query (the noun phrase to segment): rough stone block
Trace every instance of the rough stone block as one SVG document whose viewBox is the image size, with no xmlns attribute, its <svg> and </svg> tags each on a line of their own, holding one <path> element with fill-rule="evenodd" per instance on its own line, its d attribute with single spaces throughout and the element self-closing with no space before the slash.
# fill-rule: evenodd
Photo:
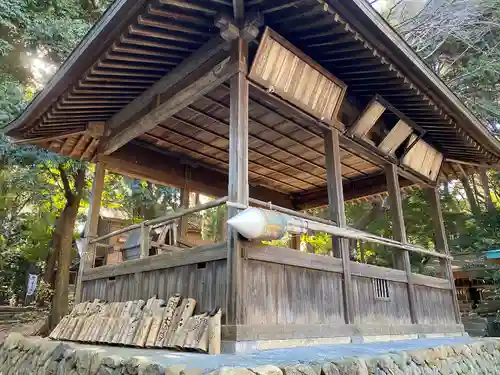
<svg viewBox="0 0 500 375">
<path fill-rule="evenodd" d="M 264 366 L 260 366 L 249 369 L 254 373 L 258 375 L 283 375 L 283 374 L 282 370 L 278 367 L 271 365 L 262 365 Z M 324 374 L 327 375 L 336 375 L 332 373 L 328 373 L 330 374 Z"/>
</svg>

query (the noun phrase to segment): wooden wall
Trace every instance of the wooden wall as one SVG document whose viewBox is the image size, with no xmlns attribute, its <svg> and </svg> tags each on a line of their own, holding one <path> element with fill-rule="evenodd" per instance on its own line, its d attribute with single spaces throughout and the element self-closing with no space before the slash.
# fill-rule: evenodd
<svg viewBox="0 0 500 375">
<path fill-rule="evenodd" d="M 355 322 L 357 324 L 364 323 L 368 324 L 372 323 L 389 324 L 411 324 L 407 284 L 402 282 L 388 281 L 388 287 L 390 296 L 388 300 L 379 300 L 375 299 L 373 282 L 373 278 L 352 276 L 354 300 Z"/>
<path fill-rule="evenodd" d="M 258 324 L 344 324 L 343 310 L 342 279 L 342 274 L 327 271 L 249 259 L 243 262 L 243 284 L 241 288 L 242 305 L 239 324 Z"/>
<path fill-rule="evenodd" d="M 183 296 L 196 299 L 198 303 L 197 312 L 225 306 L 226 290 L 226 260 L 218 260 L 199 264 L 192 264 L 169 268 L 91 280 L 83 281 L 83 300 L 91 300 L 97 298 L 110 301 L 123 301 L 139 299 L 145 300 L 153 296 L 166 299 L 175 293 L 179 293 Z M 203 264 L 205 268 L 198 268 Z"/>
<path fill-rule="evenodd" d="M 321 324 L 328 325 L 344 324 L 342 281 L 342 267 L 340 259 L 269 246 L 245 247 L 240 301 L 241 309 L 238 324 L 249 325 Z M 401 326 L 412 324 L 409 302 L 407 279 L 405 271 L 351 262 L 352 286 L 354 313 L 354 324 Z M 417 296 L 417 313 L 419 324 L 454 324 L 452 294 L 447 280 L 416 274 L 412 274 Z M 373 279 L 386 280 L 389 298 L 376 297 Z"/>
<path fill-rule="evenodd" d="M 424 324 L 455 324 L 455 320 L 453 306 L 453 296 L 451 290 L 433 288 L 431 287 L 416 285 L 415 287 L 417 315 L 419 323 Z"/>
<path fill-rule="evenodd" d="M 226 304 L 227 256 L 227 243 L 220 243 L 167 254 L 163 254 L 127 261 L 121 264 L 104 266 L 85 270 L 82 278 L 83 282 L 82 300 L 92 300 L 97 298 L 109 301 L 145 300 L 154 296 L 165 299 L 176 293 L 180 293 L 184 297 L 190 297 L 196 299 L 198 303 L 197 311 L 204 311 L 218 307 L 224 308 Z"/>
</svg>

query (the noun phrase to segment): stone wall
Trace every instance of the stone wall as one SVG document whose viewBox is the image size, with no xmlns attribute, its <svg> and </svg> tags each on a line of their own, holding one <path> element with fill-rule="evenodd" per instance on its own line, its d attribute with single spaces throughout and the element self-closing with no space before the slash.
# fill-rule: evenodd
<svg viewBox="0 0 500 375">
<path fill-rule="evenodd" d="M 327 361 L 325 360 L 303 364 L 277 365 L 268 365 L 251 368 L 231 368 L 225 367 L 217 369 L 195 370 L 183 370 L 186 366 L 177 365 L 166 368 L 159 364 L 148 361 L 146 357 L 122 358 L 106 354 L 104 349 L 76 349 L 69 344 L 38 338 L 26 338 L 19 334 L 11 334 L 0 349 L 0 375 L 120 375 L 157 375 L 161 374 L 174 375 L 200 375 L 204 373 L 208 375 L 412 375 L 500 375 L 500 341 L 477 341 L 470 344 L 393 353 L 369 357 L 345 358 L 341 360 Z"/>
</svg>

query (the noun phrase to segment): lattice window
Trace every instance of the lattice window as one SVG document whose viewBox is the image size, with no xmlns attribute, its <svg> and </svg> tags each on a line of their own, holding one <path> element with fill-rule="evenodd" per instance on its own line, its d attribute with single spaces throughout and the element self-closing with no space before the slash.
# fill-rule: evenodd
<svg viewBox="0 0 500 375">
<path fill-rule="evenodd" d="M 373 286 L 375 298 L 377 300 L 386 301 L 390 301 L 390 296 L 389 289 L 388 280 L 382 279 L 373 279 Z"/>
</svg>

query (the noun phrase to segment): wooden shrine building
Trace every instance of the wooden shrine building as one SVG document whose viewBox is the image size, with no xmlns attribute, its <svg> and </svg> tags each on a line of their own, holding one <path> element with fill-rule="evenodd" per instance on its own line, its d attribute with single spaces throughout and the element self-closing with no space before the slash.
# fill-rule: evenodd
<svg viewBox="0 0 500 375">
<path fill-rule="evenodd" d="M 4 131 L 19 142 L 33 144 L 67 156 L 97 163 L 86 235 L 87 244 L 77 292 L 78 299 L 132 300 L 157 295 L 164 298 L 176 292 L 196 298 L 201 312 L 219 305 L 223 310 L 222 338 L 225 350 L 256 349 L 311 343 L 350 342 L 462 333 L 437 185 L 454 169 L 466 173 L 469 166 L 488 168 L 499 163 L 500 144 L 365 0 L 116 0 L 42 91 Z M 304 216 L 303 209 L 329 205 L 330 220 L 318 219 L 341 228 L 347 227 L 343 202 L 388 192 L 393 222 L 394 269 L 354 262 L 349 256 L 349 240 L 332 238 L 333 256 L 316 255 L 285 248 L 259 246 L 241 238 L 230 229 L 224 242 L 150 255 L 152 226 L 178 221 L 183 215 L 219 205 L 227 205 L 229 218 L 245 207 L 256 205 Z M 98 244 L 123 230 L 97 238 L 97 221 L 105 170 L 210 195 L 219 199 L 123 229 L 140 231 L 140 258 L 94 268 Z M 408 244 L 402 210 L 401 187 L 418 185 L 427 189 L 435 231 L 436 253 Z M 439 278 L 412 273 L 409 256 L 415 251 L 440 258 L 446 272 Z"/>
</svg>

